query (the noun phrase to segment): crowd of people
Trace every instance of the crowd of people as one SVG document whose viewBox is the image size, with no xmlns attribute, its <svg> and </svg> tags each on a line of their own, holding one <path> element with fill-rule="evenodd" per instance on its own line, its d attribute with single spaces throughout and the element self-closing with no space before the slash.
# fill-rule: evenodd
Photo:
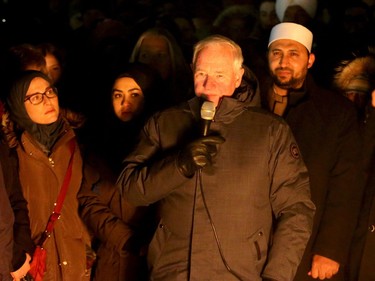
<svg viewBox="0 0 375 281">
<path fill-rule="evenodd" d="M 43 281 L 91 280 L 96 281 L 196 280 L 303 281 L 307 280 L 366 281 L 375 280 L 372 262 L 375 257 L 375 2 L 370 0 L 325 1 L 313 0 L 109 1 L 31 1 L 9 0 L 0 2 L 0 74 L 0 115 L 1 119 L 0 168 L 0 281 L 39 280 L 33 272 L 36 247 L 44 248 L 46 255 Z"/>
</svg>

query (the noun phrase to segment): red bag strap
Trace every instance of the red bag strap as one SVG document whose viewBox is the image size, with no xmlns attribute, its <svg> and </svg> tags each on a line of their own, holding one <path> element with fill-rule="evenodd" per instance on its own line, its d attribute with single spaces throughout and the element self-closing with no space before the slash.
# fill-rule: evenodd
<svg viewBox="0 0 375 281">
<path fill-rule="evenodd" d="M 54 209 L 48 220 L 46 228 L 38 244 L 41 246 L 44 244 L 45 240 L 49 237 L 52 232 L 54 225 L 56 221 L 60 216 L 63 203 L 65 199 L 69 184 L 71 179 L 72 171 L 73 158 L 75 150 L 76 144 L 75 138 L 72 138 L 69 144 L 71 154 L 67 170 L 64 179 L 63 183 L 56 201 Z"/>
</svg>

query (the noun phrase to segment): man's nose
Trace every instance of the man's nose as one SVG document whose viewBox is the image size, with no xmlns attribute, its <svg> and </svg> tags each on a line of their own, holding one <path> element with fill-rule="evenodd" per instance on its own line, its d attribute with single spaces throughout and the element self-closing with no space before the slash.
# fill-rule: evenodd
<svg viewBox="0 0 375 281">
<path fill-rule="evenodd" d="M 215 81 L 212 76 L 207 75 L 204 82 L 204 86 L 207 88 L 213 88 L 211 87 L 215 86 Z"/>
<path fill-rule="evenodd" d="M 284 66 L 288 64 L 288 60 L 287 56 L 283 55 L 281 55 L 279 61 L 279 65 L 283 67 Z"/>
</svg>

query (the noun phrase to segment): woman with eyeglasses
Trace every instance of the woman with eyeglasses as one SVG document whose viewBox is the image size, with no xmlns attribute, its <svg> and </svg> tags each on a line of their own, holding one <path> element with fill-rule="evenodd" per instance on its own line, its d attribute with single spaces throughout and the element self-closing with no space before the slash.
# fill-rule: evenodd
<svg viewBox="0 0 375 281">
<path fill-rule="evenodd" d="M 90 271 L 86 266 L 86 252 L 91 247 L 89 233 L 80 218 L 77 196 L 82 182 L 82 160 L 74 131 L 70 121 L 64 116 L 60 110 L 57 90 L 53 87 L 49 77 L 38 71 L 25 71 L 14 81 L 6 100 L 10 115 L 10 119 L 5 129 L 9 146 L 14 148 L 17 152 L 19 165 L 19 176 L 24 197 L 28 202 L 28 206 L 32 239 L 36 245 L 45 230 L 47 222 L 53 210 L 68 169 L 70 159 L 72 159 L 72 170 L 60 217 L 56 221 L 52 232 L 45 242 L 44 247 L 47 253 L 46 266 L 44 281 L 53 281 L 90 280 Z M 11 123 L 15 123 L 12 131 Z"/>
</svg>

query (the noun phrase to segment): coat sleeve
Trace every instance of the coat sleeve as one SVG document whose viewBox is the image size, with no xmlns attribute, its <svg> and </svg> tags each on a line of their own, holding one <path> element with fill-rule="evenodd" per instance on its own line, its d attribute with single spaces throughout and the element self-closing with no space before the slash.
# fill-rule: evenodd
<svg viewBox="0 0 375 281">
<path fill-rule="evenodd" d="M 270 176 L 272 180 L 270 195 L 270 199 L 275 221 L 272 242 L 268 255 L 268 261 L 262 275 L 265 278 L 273 280 L 293 280 L 295 274 L 304 252 L 306 246 L 311 234 L 315 210 L 315 206 L 311 200 L 309 180 L 307 169 L 300 154 L 299 149 L 288 126 L 284 123 L 276 129 L 273 145 L 271 142 L 270 155 Z"/>
<path fill-rule="evenodd" d="M 318 227 L 318 232 L 314 242 L 312 252 L 329 258 L 343 264 L 347 262 L 351 240 L 356 226 L 359 213 L 364 186 L 361 162 L 361 145 L 359 129 L 357 119 L 353 108 L 348 108 L 342 111 L 342 116 L 336 117 L 337 129 L 337 136 L 335 146 L 333 164 L 329 172 L 326 195 L 322 204 L 318 206 L 322 211 L 320 223 Z"/>
<path fill-rule="evenodd" d="M 0 280 L 12 280 L 10 273 L 12 269 L 13 244 L 13 229 L 14 217 L 9 200 L 5 187 L 5 182 L 3 178 L 3 174 L 1 164 L 0 165 L 0 238 L 0 253 L 1 251 L 0 260 Z"/>
<path fill-rule="evenodd" d="M 13 270 L 16 270 L 24 264 L 27 252 L 31 257 L 34 251 L 34 244 L 31 237 L 29 214 L 26 200 L 23 195 L 22 188 L 19 180 L 18 171 L 18 160 L 15 151 L 2 147 L 3 157 L 2 156 L 3 162 L 2 163 L 3 167 L 5 184 L 10 203 L 14 214 L 13 237 L 14 241 L 13 250 L 13 258 L 12 260 Z"/>
<path fill-rule="evenodd" d="M 115 206 L 111 205 L 119 202 L 116 198 L 116 194 L 120 194 L 119 193 L 113 181 L 105 177 L 101 177 L 96 168 L 86 163 L 84 165 L 83 181 L 79 192 L 77 196 L 80 204 L 80 214 L 82 219 L 92 234 L 102 242 L 120 254 L 125 256 L 124 246 L 133 234 L 133 231 L 128 222 L 122 218 L 122 214 L 118 210 L 123 210 L 124 213 L 128 215 L 128 212 L 132 212 L 129 206 Z"/>
<path fill-rule="evenodd" d="M 117 181 L 117 183 L 122 193 L 130 203 L 136 206 L 146 206 L 154 203 L 162 199 L 175 190 L 182 186 L 189 179 L 183 176 L 177 167 L 176 161 L 178 152 L 173 150 L 174 143 L 170 145 L 162 142 L 159 121 L 155 116 L 149 120 L 141 133 L 140 141 L 136 148 L 124 161 L 124 167 Z M 164 140 L 169 138 L 168 128 L 164 128 L 163 132 Z M 171 131 L 175 131 L 174 127 Z"/>
</svg>

